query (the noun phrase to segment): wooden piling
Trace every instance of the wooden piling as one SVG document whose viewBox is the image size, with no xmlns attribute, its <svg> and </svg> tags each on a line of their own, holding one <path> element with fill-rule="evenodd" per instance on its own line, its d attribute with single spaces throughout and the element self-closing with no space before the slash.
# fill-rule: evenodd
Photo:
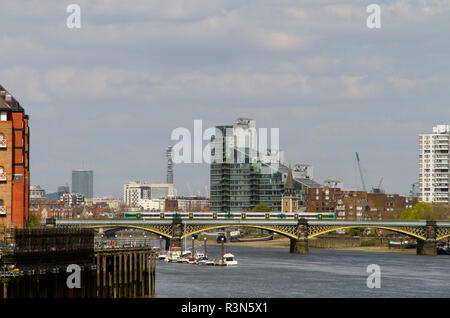
<svg viewBox="0 0 450 318">
<path fill-rule="evenodd" d="M 113 289 L 113 298 L 117 298 L 117 255 L 113 255 Z"/>
<path fill-rule="evenodd" d="M 119 284 L 118 297 L 121 298 L 123 297 L 123 291 L 122 293 L 123 287 L 122 282 L 123 272 L 122 263 L 123 255 L 122 253 L 118 255 L 119 259 L 119 274 L 118 272 L 119 278 Z"/>
<path fill-rule="evenodd" d="M 126 253 L 124 253 L 124 269 L 123 273 L 124 277 L 123 290 L 123 294 L 124 298 L 128 298 L 128 261 L 128 254 Z"/>
<path fill-rule="evenodd" d="M 107 298 L 107 277 L 106 260 L 106 255 L 103 255 L 102 260 L 102 296 L 103 298 Z"/>
<path fill-rule="evenodd" d="M 96 294 L 98 299 L 100 296 L 100 278 L 101 278 L 100 274 L 101 264 L 100 259 L 101 261 L 100 254 L 97 254 L 97 268 L 96 266 L 97 273 Z"/>
<path fill-rule="evenodd" d="M 133 272 L 132 268 L 133 262 L 132 253 L 129 253 L 129 276 L 128 283 L 129 281 L 128 292 L 129 298 L 131 298 L 133 297 L 132 293 L 133 277 Z"/>
</svg>

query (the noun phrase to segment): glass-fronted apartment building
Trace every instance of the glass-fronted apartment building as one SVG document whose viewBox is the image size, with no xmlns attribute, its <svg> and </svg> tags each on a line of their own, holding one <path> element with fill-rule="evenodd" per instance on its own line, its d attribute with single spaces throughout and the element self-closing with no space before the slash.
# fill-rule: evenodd
<svg viewBox="0 0 450 318">
<path fill-rule="evenodd" d="M 210 183 L 210 192 L 211 210 L 221 212 L 248 211 L 258 204 L 266 204 L 274 211 L 281 211 L 281 198 L 284 192 L 285 184 L 289 168 L 283 164 L 282 152 L 278 150 L 261 155 L 256 146 L 255 129 L 255 120 L 239 118 L 233 125 L 216 126 L 216 135 L 212 137 L 211 148 Z M 319 187 L 318 183 L 306 176 L 302 178 L 296 178 L 294 173 L 294 188 L 299 201 L 298 207 L 303 205 L 305 187 Z M 235 132 L 240 129 L 248 131 L 244 142 L 238 142 Z"/>
</svg>

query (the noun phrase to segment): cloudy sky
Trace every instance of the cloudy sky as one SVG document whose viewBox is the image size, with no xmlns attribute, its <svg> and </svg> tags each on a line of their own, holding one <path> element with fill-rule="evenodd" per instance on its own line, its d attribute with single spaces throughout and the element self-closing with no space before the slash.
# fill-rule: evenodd
<svg viewBox="0 0 450 318">
<path fill-rule="evenodd" d="M 450 1 L 379 0 L 363 1 L 313 0 L 299 1 L 277 0 L 184 0 L 70 0 L 0 0 L 2 13 L 0 21 L 0 81 L 22 104 L 30 116 L 31 140 L 31 182 L 53 193 L 58 185 L 71 184 L 71 169 L 86 167 L 94 169 L 94 196 L 122 195 L 123 184 L 131 179 L 164 183 L 166 167 L 165 153 L 173 129 L 183 126 L 193 131 L 193 120 L 201 119 L 205 128 L 215 125 L 232 123 L 238 116 L 255 118 L 258 127 L 280 128 L 280 148 L 284 149 L 287 162 L 313 164 L 316 181 L 333 178 L 343 181 L 345 188 L 361 188 L 354 152 L 359 151 L 367 186 L 376 185 L 382 177 L 386 192 L 406 194 L 418 175 L 418 134 L 431 131 L 433 124 L 450 123 Z M 206 164 L 180 164 L 175 166 L 175 183 L 179 194 L 205 193 L 210 177 Z M 381 29 L 368 29 L 366 6 L 375 2 L 381 6 Z M 81 29 L 68 29 L 66 8 L 73 2 L 81 7 Z"/>
</svg>

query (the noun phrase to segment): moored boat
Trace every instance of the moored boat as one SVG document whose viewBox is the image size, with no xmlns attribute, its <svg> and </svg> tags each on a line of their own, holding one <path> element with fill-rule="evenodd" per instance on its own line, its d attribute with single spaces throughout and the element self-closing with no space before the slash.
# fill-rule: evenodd
<svg viewBox="0 0 450 318">
<path fill-rule="evenodd" d="M 236 260 L 234 255 L 230 253 L 227 253 L 223 255 L 223 263 L 227 266 L 233 266 L 238 264 L 237 260 Z"/>
<path fill-rule="evenodd" d="M 414 248 L 417 246 L 417 242 L 413 241 L 409 241 L 405 240 L 403 241 L 389 241 L 388 246 L 391 248 Z"/>
</svg>

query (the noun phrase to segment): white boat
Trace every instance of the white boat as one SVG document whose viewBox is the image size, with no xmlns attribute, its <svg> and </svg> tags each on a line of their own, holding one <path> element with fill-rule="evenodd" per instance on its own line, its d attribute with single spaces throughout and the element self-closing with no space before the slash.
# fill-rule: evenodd
<svg viewBox="0 0 450 318">
<path fill-rule="evenodd" d="M 205 256 L 203 253 L 199 252 L 196 253 L 196 258 L 199 259 L 203 259 Z"/>
<path fill-rule="evenodd" d="M 215 265 L 215 262 L 212 260 L 210 260 L 205 257 L 204 257 L 200 259 L 197 259 L 196 264 L 200 265 L 213 266 Z"/>
<path fill-rule="evenodd" d="M 190 250 L 185 250 L 181 255 L 181 257 L 183 257 L 187 258 L 191 257 L 192 253 Z"/>
<path fill-rule="evenodd" d="M 178 251 L 174 251 L 176 252 L 169 252 L 167 256 L 166 257 L 166 261 L 170 263 L 174 263 L 178 262 L 181 258 L 180 256 L 180 252 Z"/>
<path fill-rule="evenodd" d="M 214 266 L 215 264 L 215 262 L 211 260 L 207 259 L 206 261 L 205 259 L 205 265 L 208 266 Z"/>
<path fill-rule="evenodd" d="M 223 257 L 224 263 L 227 266 L 233 266 L 238 264 L 238 263 L 235 258 L 233 254 L 229 253 L 225 253 Z"/>
</svg>

